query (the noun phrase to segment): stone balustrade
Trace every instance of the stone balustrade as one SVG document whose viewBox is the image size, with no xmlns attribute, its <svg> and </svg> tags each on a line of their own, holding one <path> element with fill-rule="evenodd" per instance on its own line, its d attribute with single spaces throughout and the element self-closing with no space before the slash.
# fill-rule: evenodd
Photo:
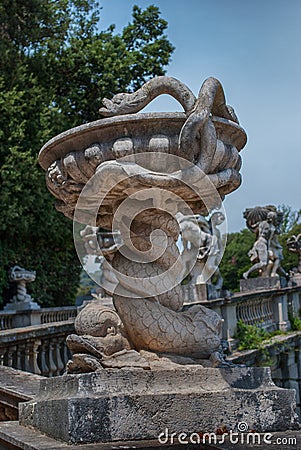
<svg viewBox="0 0 301 450">
<path fill-rule="evenodd" d="M 194 296 L 194 303 L 185 303 L 185 309 L 193 305 L 199 303 L 214 310 L 224 319 L 223 326 L 223 339 L 227 341 L 231 350 L 235 349 L 237 345 L 235 338 L 235 334 L 237 329 L 237 321 L 242 320 L 245 324 L 252 325 L 258 325 L 268 331 L 272 331 L 276 330 L 287 331 L 290 329 L 289 312 L 293 316 L 297 316 L 300 310 L 301 304 L 301 286 L 279 288 L 266 290 L 237 293 L 229 297 L 206 301 L 198 301 Z"/>
<path fill-rule="evenodd" d="M 43 308 L 36 310 L 12 311 L 0 311 L 0 330 L 5 330 L 22 327 L 27 327 L 33 325 L 45 324 L 49 323 L 58 322 L 69 320 L 75 318 L 77 314 L 77 306 L 66 306 L 62 307 Z"/>
<path fill-rule="evenodd" d="M 10 329 L 13 328 L 13 319 L 15 314 L 13 313 L 1 311 L 0 314 L 0 330 Z"/>
<path fill-rule="evenodd" d="M 67 335 L 74 331 L 74 325 L 72 320 L 67 321 L 57 322 L 49 324 L 45 324 L 0 331 L 0 365 L 10 367 L 24 371 L 33 373 L 48 377 L 60 375 L 64 372 L 64 368 L 66 363 L 71 356 L 65 342 Z"/>
</svg>

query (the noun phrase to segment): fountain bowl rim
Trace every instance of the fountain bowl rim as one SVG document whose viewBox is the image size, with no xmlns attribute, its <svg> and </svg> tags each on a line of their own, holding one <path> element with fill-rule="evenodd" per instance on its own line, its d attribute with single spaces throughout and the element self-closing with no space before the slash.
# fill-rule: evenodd
<svg viewBox="0 0 301 450">
<path fill-rule="evenodd" d="M 107 118 L 101 118 L 95 121 L 89 122 L 69 129 L 57 135 L 46 142 L 39 152 L 38 159 L 40 165 L 45 171 L 58 157 L 63 157 L 70 153 L 70 143 L 81 137 L 78 147 L 74 144 L 73 151 L 80 150 L 94 144 L 89 141 L 88 135 L 98 130 L 102 130 L 113 127 L 117 125 L 124 125 L 132 123 L 151 122 L 155 120 L 170 122 L 179 122 L 182 126 L 187 118 L 185 112 L 152 112 L 150 113 L 139 113 L 114 116 Z M 212 116 L 213 121 L 235 129 L 241 135 L 242 143 L 238 149 L 239 151 L 245 146 L 247 139 L 246 132 L 240 125 L 233 121 L 216 116 Z M 60 146 L 63 151 L 57 151 Z M 160 135 L 160 129 L 158 129 L 158 135 Z"/>
</svg>

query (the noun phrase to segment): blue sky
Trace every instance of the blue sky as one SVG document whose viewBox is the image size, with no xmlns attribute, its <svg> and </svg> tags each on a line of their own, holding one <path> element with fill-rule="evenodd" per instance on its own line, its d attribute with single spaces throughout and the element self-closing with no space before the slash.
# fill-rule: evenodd
<svg viewBox="0 0 301 450">
<path fill-rule="evenodd" d="M 301 208 L 300 189 L 301 167 L 300 147 L 301 95 L 301 0 L 160 0 L 154 1 L 100 0 L 101 10 L 101 28 L 105 29 L 111 24 L 115 24 L 117 33 L 131 20 L 132 6 L 136 4 L 143 8 L 151 4 L 158 6 L 164 19 L 168 22 L 167 36 L 176 48 L 171 63 L 167 68 L 167 75 L 175 77 L 186 83 L 196 95 L 202 83 L 208 76 L 214 76 L 222 82 L 225 91 L 227 103 L 233 106 L 248 135 L 248 144 L 242 152 L 243 164 L 242 170 L 243 182 L 241 187 L 226 198 L 225 205 L 227 214 L 229 231 L 238 231 L 244 227 L 243 210 L 248 207 L 269 204 L 287 204 L 296 209 Z M 153 102 L 149 111 L 181 111 L 181 106 L 168 96 L 163 96 Z"/>
</svg>

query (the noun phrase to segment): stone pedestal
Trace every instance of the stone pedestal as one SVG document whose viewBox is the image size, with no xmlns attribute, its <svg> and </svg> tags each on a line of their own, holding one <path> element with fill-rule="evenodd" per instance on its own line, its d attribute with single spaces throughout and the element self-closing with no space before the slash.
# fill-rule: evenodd
<svg viewBox="0 0 301 450">
<path fill-rule="evenodd" d="M 207 283 L 200 283 L 195 285 L 189 284 L 183 286 L 184 298 L 184 304 L 196 303 L 213 300 L 215 299 L 227 297 L 231 296 L 231 294 L 228 290 L 216 288 L 214 285 Z"/>
<path fill-rule="evenodd" d="M 247 291 L 262 290 L 275 289 L 280 288 L 287 287 L 287 282 L 285 278 L 281 277 L 258 277 L 256 278 L 244 279 L 240 280 L 240 291 L 242 292 Z"/>
<path fill-rule="evenodd" d="M 19 302 L 9 303 L 2 309 L 5 311 L 19 311 L 17 312 L 24 311 L 36 310 L 40 309 L 40 307 L 36 302 L 32 301 L 28 302 Z"/>
<path fill-rule="evenodd" d="M 161 433 L 188 433 L 214 432 L 224 425 L 229 430 L 239 430 L 239 423 L 246 422 L 248 428 L 258 432 L 284 430 L 296 427 L 295 402 L 295 391 L 288 389 L 282 389 L 275 386 L 271 380 L 269 368 L 204 368 L 200 366 L 184 366 L 172 370 L 110 369 L 87 374 L 71 375 L 42 380 L 39 394 L 34 400 L 20 405 L 20 425 L 32 427 L 47 435 L 68 443 L 78 444 L 116 441 L 121 440 L 157 439 Z"/>
</svg>

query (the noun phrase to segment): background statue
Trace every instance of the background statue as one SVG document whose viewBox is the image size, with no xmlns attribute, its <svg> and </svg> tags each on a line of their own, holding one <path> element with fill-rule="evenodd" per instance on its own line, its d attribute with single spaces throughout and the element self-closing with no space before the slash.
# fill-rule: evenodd
<svg viewBox="0 0 301 450">
<path fill-rule="evenodd" d="M 22 302 L 29 303 L 33 300 L 30 294 L 27 294 L 26 284 L 35 280 L 36 276 L 36 271 L 27 270 L 21 267 L 16 265 L 11 268 L 9 272 L 9 281 L 17 284 L 17 294 L 13 296 L 10 302 L 15 303 Z"/>
<path fill-rule="evenodd" d="M 97 290 L 97 294 L 92 294 L 93 297 L 98 299 L 103 297 L 107 294 L 111 296 L 118 282 L 110 265 L 108 262 L 112 260 L 115 251 L 118 247 L 120 245 L 119 232 L 109 232 L 93 226 L 87 225 L 84 229 L 80 231 L 80 235 L 84 243 L 84 248 L 87 255 L 94 255 L 97 262 L 97 267 L 101 273 L 99 281 L 100 286 Z"/>
<path fill-rule="evenodd" d="M 223 246 L 221 233 L 218 228 L 225 220 L 224 214 L 220 212 L 214 212 L 209 219 L 199 215 L 182 215 L 178 216 L 183 246 L 183 256 L 188 268 L 192 256 L 196 250 L 197 258 L 194 267 L 189 271 L 191 276 L 190 283 L 195 284 L 206 283 L 213 284 L 213 275 L 216 279 L 215 286 L 216 289 L 221 289 L 223 284 L 223 280 L 218 266 L 222 256 L 222 250 Z"/>
<path fill-rule="evenodd" d="M 253 265 L 250 269 L 243 274 L 244 278 L 247 279 L 252 272 L 258 271 L 261 277 L 276 277 L 280 274 L 286 277 L 289 276 L 282 267 L 281 262 L 283 258 L 282 247 L 279 242 L 277 236 L 280 232 L 280 228 L 283 218 L 283 213 L 277 210 L 275 206 L 270 205 L 263 207 L 257 207 L 246 209 L 244 213 L 244 217 L 246 220 L 247 227 L 256 234 L 256 240 L 252 248 L 248 254 Z"/>
<path fill-rule="evenodd" d="M 301 234 L 297 235 L 298 236 L 294 235 L 292 236 L 287 240 L 287 244 L 288 250 L 298 255 L 298 266 L 295 271 L 296 272 L 299 274 L 301 274 Z"/>
</svg>

